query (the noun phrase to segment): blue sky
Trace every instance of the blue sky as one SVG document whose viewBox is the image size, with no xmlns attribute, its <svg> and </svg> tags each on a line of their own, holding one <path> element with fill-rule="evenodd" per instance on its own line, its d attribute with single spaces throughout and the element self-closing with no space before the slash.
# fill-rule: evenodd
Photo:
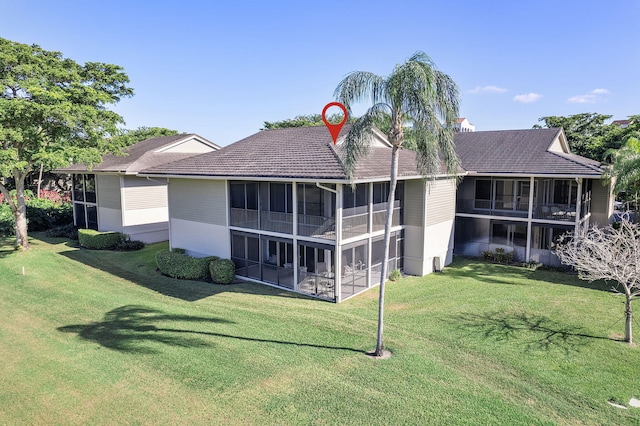
<svg viewBox="0 0 640 426">
<path fill-rule="evenodd" d="M 112 63 L 122 66 L 129 76 L 136 95 L 113 108 L 126 119 L 126 127 L 159 126 L 199 134 L 223 146 L 259 131 L 264 121 L 274 121 L 302 114 L 320 113 L 325 105 L 333 100 L 333 91 L 341 79 L 351 71 L 362 70 L 385 75 L 419 49 L 429 54 L 440 70 L 452 76 L 460 88 L 462 102 L 460 115 L 468 118 L 480 130 L 531 128 L 541 116 L 597 112 L 621 119 L 640 112 L 640 54 L 637 24 L 640 17 L 640 0 L 592 1 L 547 0 L 495 1 L 332 1 L 317 2 L 257 1 L 112 1 L 0 0 L 0 37 L 58 51 L 79 62 L 92 61 Z"/>
</svg>

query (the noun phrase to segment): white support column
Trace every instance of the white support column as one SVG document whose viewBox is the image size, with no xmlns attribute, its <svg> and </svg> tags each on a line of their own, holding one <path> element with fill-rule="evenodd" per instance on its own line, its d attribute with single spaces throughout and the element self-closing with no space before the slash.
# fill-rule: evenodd
<svg viewBox="0 0 640 426">
<path fill-rule="evenodd" d="M 334 262 L 334 276 L 335 294 L 336 302 L 341 302 L 341 262 L 342 218 L 343 184 L 337 184 L 336 187 L 337 191 L 336 196 L 335 228 L 335 248 L 334 253 L 335 257 Z"/>
<path fill-rule="evenodd" d="M 535 180 L 533 176 L 530 179 L 529 202 L 528 209 L 527 232 L 527 237 L 525 259 L 528 263 L 529 259 L 530 261 L 531 251 L 532 222 L 533 209 L 535 190 L 534 192 L 535 186 Z"/>
<path fill-rule="evenodd" d="M 578 188 L 577 187 L 576 206 L 575 216 L 574 233 L 576 235 L 579 233 L 580 229 L 581 202 L 582 194 L 583 178 L 577 178 Z"/>
<path fill-rule="evenodd" d="M 127 228 L 126 223 L 126 204 L 125 179 L 124 175 L 119 175 L 120 187 L 121 209 L 121 219 L 122 233 L 126 233 Z"/>
<path fill-rule="evenodd" d="M 369 182 L 368 186 L 369 192 L 368 221 L 368 232 L 370 235 L 373 230 L 373 218 L 374 214 L 373 207 L 373 190 L 374 184 Z M 367 270 L 366 285 L 368 289 L 372 286 L 371 279 L 371 261 L 372 243 L 371 234 L 367 239 Z"/>
<path fill-rule="evenodd" d="M 75 179 L 76 174 L 72 174 L 71 177 L 72 181 L 71 196 L 71 201 L 73 209 L 72 208 L 73 218 L 73 223 L 76 227 L 78 222 L 77 222 L 75 198 L 75 193 L 74 188 L 76 177 Z"/>
<path fill-rule="evenodd" d="M 298 228 L 298 213 L 297 190 L 297 184 L 294 180 L 292 183 L 292 216 L 292 225 L 293 257 L 292 267 L 293 271 L 293 286 L 295 291 L 298 291 L 298 275 L 299 265 L 298 246 L 297 242 Z"/>
<path fill-rule="evenodd" d="M 368 187 L 368 224 L 367 233 L 371 233 L 373 229 L 373 183 L 367 183 Z"/>
<path fill-rule="evenodd" d="M 225 200 L 226 218 L 226 222 L 227 232 L 229 235 L 229 241 L 231 244 L 231 239 L 229 226 L 230 222 L 230 188 L 227 180 L 225 180 Z M 167 207 L 168 215 L 168 224 L 169 246 L 169 250 L 173 249 L 172 248 L 172 213 L 171 204 L 168 203 Z M 167 196 L 169 199 L 169 191 L 171 190 L 169 186 L 170 182 L 169 178 L 166 179 L 167 185 Z M 229 251 L 231 254 L 231 248 L 229 245 Z"/>
</svg>

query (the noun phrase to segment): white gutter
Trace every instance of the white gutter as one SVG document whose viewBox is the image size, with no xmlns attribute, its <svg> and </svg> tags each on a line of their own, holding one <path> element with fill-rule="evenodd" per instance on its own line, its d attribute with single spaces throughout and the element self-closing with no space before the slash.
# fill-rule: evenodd
<svg viewBox="0 0 640 426">
<path fill-rule="evenodd" d="M 158 183 L 166 185 L 168 185 L 168 177 L 164 182 L 154 179 L 150 178 L 152 177 L 146 176 L 146 178 L 148 181 L 152 181 Z"/>
<path fill-rule="evenodd" d="M 321 189 L 331 192 L 335 194 L 339 194 L 338 193 L 337 189 L 334 189 L 322 186 L 320 183 L 321 182 L 316 182 L 316 186 Z"/>
</svg>

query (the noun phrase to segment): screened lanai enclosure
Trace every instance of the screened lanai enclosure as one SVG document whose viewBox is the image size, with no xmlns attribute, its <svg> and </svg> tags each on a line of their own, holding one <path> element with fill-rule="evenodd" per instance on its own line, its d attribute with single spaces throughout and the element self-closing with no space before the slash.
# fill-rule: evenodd
<svg viewBox="0 0 640 426">
<path fill-rule="evenodd" d="M 245 181 L 229 181 L 229 215 L 232 259 L 236 266 L 236 274 L 249 279 L 333 301 L 342 301 L 379 283 L 384 250 L 383 237 L 385 213 L 389 191 L 389 182 L 361 183 L 352 188 L 350 185 L 291 182 Z M 389 271 L 403 268 L 404 234 L 402 223 L 403 185 L 397 187 L 390 252 Z"/>
<path fill-rule="evenodd" d="M 465 179 L 458 188 L 457 213 L 455 232 L 455 252 L 462 255 L 479 256 L 486 251 L 492 251 L 498 248 L 513 252 L 514 260 L 522 262 L 533 261 L 560 267 L 560 262 L 553 252 L 556 243 L 560 236 L 568 232 L 575 232 L 588 227 L 591 208 L 591 195 L 593 184 L 591 179 L 544 178 L 516 178 L 477 177 Z"/>
</svg>

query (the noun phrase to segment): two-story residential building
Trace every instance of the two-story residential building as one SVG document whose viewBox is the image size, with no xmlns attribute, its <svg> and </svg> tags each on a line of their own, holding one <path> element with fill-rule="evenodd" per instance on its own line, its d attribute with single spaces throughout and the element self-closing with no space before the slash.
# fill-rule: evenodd
<svg viewBox="0 0 640 426">
<path fill-rule="evenodd" d="M 262 131 L 222 148 L 196 135 L 179 135 L 155 138 L 131 146 L 123 156 L 108 156 L 90 171 L 78 164 L 64 170 L 73 174 L 73 200 L 77 226 L 119 231 L 149 242 L 169 239 L 171 247 L 185 248 L 193 256 L 213 255 L 233 259 L 238 277 L 334 301 L 342 301 L 379 283 L 384 246 L 383 237 L 388 193 L 391 147 L 383 134 L 375 130 L 370 155 L 360 160 L 350 180 L 341 161 L 341 137 L 334 145 L 326 128 L 322 126 Z M 482 132 L 462 131 L 455 135 L 456 150 L 463 166 L 457 177 L 465 177 L 456 189 L 455 178 L 442 172 L 432 180 L 424 180 L 416 169 L 414 152 L 401 150 L 390 250 L 389 270 L 400 269 L 411 275 L 424 275 L 450 264 L 454 252 L 475 257 L 499 248 L 514 252 L 514 260 L 559 264 L 552 250 L 556 237 L 568 231 L 579 232 L 594 223 L 607 225 L 614 209 L 610 186 L 601 184 L 602 166 L 597 162 L 571 154 L 562 129 L 532 129 Z"/>
<path fill-rule="evenodd" d="M 236 274 L 247 279 L 338 302 L 346 299 L 379 283 L 384 249 L 383 238 L 389 183 L 391 148 L 384 135 L 375 131 L 370 155 L 359 162 L 350 181 L 341 162 L 340 140 L 334 146 L 327 128 L 321 126 L 262 131 L 216 151 L 143 170 L 141 176 L 168 181 L 170 247 L 186 249 L 193 256 L 213 255 L 232 259 L 236 265 Z M 389 270 L 400 269 L 409 274 L 422 275 L 441 269 L 452 260 L 455 207 L 455 179 L 443 173 L 426 182 L 416 170 L 414 153 L 402 150 L 400 154 L 399 171 L 390 248 Z"/>
<path fill-rule="evenodd" d="M 514 260 L 539 262 L 549 265 L 560 265 L 552 251 L 556 238 L 567 231 L 580 232 L 592 224 L 607 225 L 613 212 L 613 198 L 610 185 L 604 185 L 601 177 L 603 170 L 601 163 L 570 153 L 563 129 L 530 129 L 460 133 L 455 136 L 456 150 L 467 175 L 458 187 L 455 240 L 455 252 L 462 255 L 481 256 L 483 251 L 492 251 L 499 247 L 514 252 Z"/>
<path fill-rule="evenodd" d="M 152 138 L 137 143 L 123 150 L 121 155 L 106 154 L 101 163 L 89 168 L 83 164 L 73 164 L 66 168 L 57 170 L 58 173 L 72 174 L 72 199 L 74 207 L 74 224 L 80 228 L 86 228 L 104 231 L 116 231 L 129 235 L 131 239 L 143 241 L 147 243 L 165 241 L 169 238 L 168 225 L 168 201 L 166 180 L 153 180 L 137 176 L 138 172 L 142 169 L 190 157 L 219 149 L 219 146 L 198 135 L 192 134 L 179 134 Z"/>
</svg>

